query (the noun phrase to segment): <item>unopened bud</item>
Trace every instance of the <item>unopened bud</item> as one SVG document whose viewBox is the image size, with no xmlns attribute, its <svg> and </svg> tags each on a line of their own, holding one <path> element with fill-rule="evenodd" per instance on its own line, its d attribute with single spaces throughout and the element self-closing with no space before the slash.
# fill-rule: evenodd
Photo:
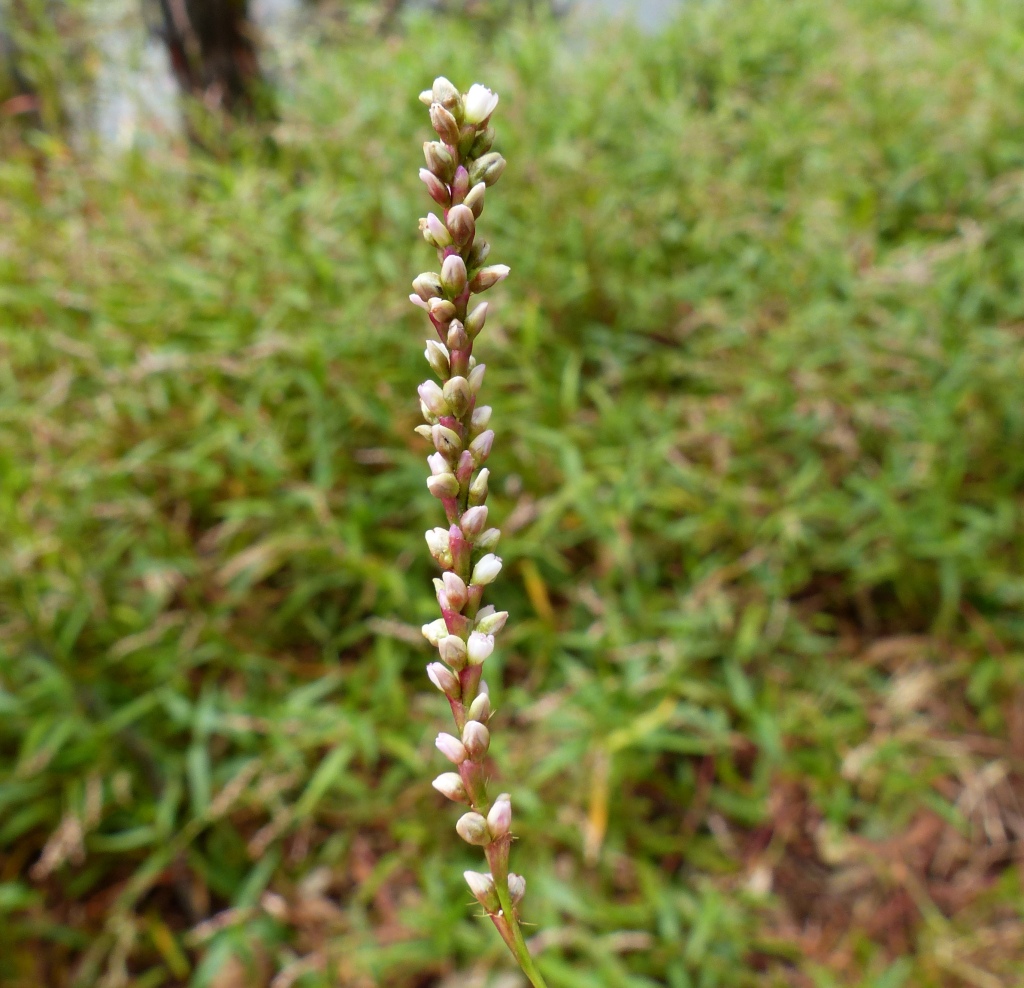
<svg viewBox="0 0 1024 988">
<path fill-rule="evenodd" d="M 506 166 L 506 161 L 499 152 L 490 152 L 475 160 L 470 168 L 470 180 L 473 185 L 483 181 L 489 187 L 498 181 Z"/>
<path fill-rule="evenodd" d="M 444 473 L 427 478 L 426 483 L 431 494 L 435 497 L 440 499 L 457 497 L 460 487 L 458 480 L 453 473 Z"/>
<path fill-rule="evenodd" d="M 451 411 L 451 415 L 460 420 L 469 408 L 472 397 L 467 379 L 460 376 L 454 376 L 445 383 L 442 392 L 446 403 Z"/>
<path fill-rule="evenodd" d="M 432 425 L 431 437 L 436 449 L 443 454 L 450 457 L 456 456 L 461 452 L 462 444 L 458 434 L 446 427 L 439 424 Z"/>
<path fill-rule="evenodd" d="M 503 629 L 508 619 L 508 611 L 499 611 L 488 615 L 478 616 L 476 623 L 476 631 L 492 637 Z"/>
<path fill-rule="evenodd" d="M 474 545 L 477 550 L 486 551 L 491 551 L 496 548 L 499 542 L 501 533 L 498 528 L 490 528 L 485 531 L 475 540 Z"/>
<path fill-rule="evenodd" d="M 488 509 L 484 506 L 474 506 L 465 511 L 460 520 L 460 526 L 465 535 L 472 540 L 483 531 L 487 519 Z"/>
<path fill-rule="evenodd" d="M 451 196 L 448 187 L 430 170 L 422 167 L 419 171 L 419 177 L 425 184 L 432 199 L 443 207 L 447 208 L 451 203 Z"/>
<path fill-rule="evenodd" d="M 511 900 L 513 905 L 517 905 L 523 899 L 526 889 L 526 881 L 524 877 L 510 872 L 508 875 L 508 887 Z"/>
<path fill-rule="evenodd" d="M 472 666 L 481 666 L 493 652 L 494 646 L 494 639 L 492 635 L 486 635 L 474 630 L 470 635 L 467 645 L 468 664 Z"/>
<path fill-rule="evenodd" d="M 457 635 L 448 635 L 440 640 L 438 647 L 440 656 L 453 670 L 460 671 L 466 665 L 468 653 L 466 642 Z"/>
<path fill-rule="evenodd" d="M 432 298 L 427 303 L 429 313 L 436 322 L 443 325 L 451 321 L 455 315 L 456 311 L 454 304 L 450 301 L 446 299 L 436 298 Z"/>
<path fill-rule="evenodd" d="M 427 242 L 439 249 L 449 246 L 452 242 L 451 236 L 446 226 L 432 211 L 427 217 L 421 219 L 420 228 Z"/>
<path fill-rule="evenodd" d="M 468 172 L 464 166 L 459 165 L 456 170 L 451 186 L 452 198 L 453 203 L 458 204 L 463 202 L 470 188 Z"/>
<path fill-rule="evenodd" d="M 442 289 L 440 276 L 435 272 L 423 272 L 416 277 L 412 283 L 412 287 L 420 298 L 424 301 L 428 301 L 433 298 L 442 296 Z"/>
<path fill-rule="evenodd" d="M 446 733 L 440 733 L 435 740 L 435 745 L 440 752 L 454 764 L 458 765 L 465 761 L 469 757 L 465 747 L 459 739 Z"/>
<path fill-rule="evenodd" d="M 431 425 L 417 425 L 413 430 L 415 433 L 425 439 L 430 440 L 432 433 L 431 431 L 432 427 Z"/>
<path fill-rule="evenodd" d="M 486 726 L 478 721 L 470 720 L 465 725 L 462 735 L 462 741 L 471 759 L 478 762 L 482 760 L 486 754 L 489 747 L 490 735 Z"/>
<path fill-rule="evenodd" d="M 456 676 L 441 663 L 435 661 L 427 666 L 428 677 L 435 687 L 447 696 L 457 700 L 461 693 L 460 683 Z"/>
<path fill-rule="evenodd" d="M 465 288 L 468 281 L 468 274 L 464 260 L 457 254 L 450 254 L 443 262 L 441 273 L 442 286 L 447 294 L 453 297 L 458 296 Z"/>
<path fill-rule="evenodd" d="M 440 618 L 433 622 L 423 625 L 421 631 L 430 644 L 436 647 L 441 639 L 449 633 L 444 619 Z"/>
<path fill-rule="evenodd" d="M 445 401 L 442 387 L 432 380 L 424 382 L 418 386 L 417 390 L 421 403 L 429 410 L 432 415 L 437 416 L 448 414 L 448 407 Z"/>
<path fill-rule="evenodd" d="M 492 413 L 492 407 L 484 405 L 474 409 L 471 419 L 471 435 L 474 437 L 484 431 L 490 420 Z"/>
<path fill-rule="evenodd" d="M 449 570 L 442 575 L 442 581 L 445 593 L 452 609 L 460 612 L 468 600 L 468 587 L 459 575 Z"/>
<path fill-rule="evenodd" d="M 445 77 L 439 76 L 434 80 L 431 92 L 431 102 L 439 103 L 449 111 L 453 111 L 462 104 L 462 98 L 457 88 Z"/>
<path fill-rule="evenodd" d="M 452 239 L 457 245 L 462 246 L 470 242 L 475 234 L 475 218 L 471 209 L 465 205 L 455 205 L 449 211 L 447 217 L 447 227 Z"/>
<path fill-rule="evenodd" d="M 472 483 L 469 490 L 468 499 L 469 504 L 473 506 L 482 506 L 488 495 L 488 484 L 489 472 L 485 467 L 478 474 Z M 477 510 L 474 507 L 469 510 Z M 480 528 L 481 532 L 483 528 L 481 524 Z"/>
<path fill-rule="evenodd" d="M 470 284 L 471 291 L 476 292 L 484 291 L 506 278 L 510 271 L 509 266 L 499 264 L 481 268 L 474 276 Z"/>
<path fill-rule="evenodd" d="M 464 877 L 472 894 L 486 911 L 493 914 L 499 912 L 501 907 L 496 891 L 493 878 L 489 873 L 485 874 L 466 870 Z"/>
<path fill-rule="evenodd" d="M 479 132 L 470 149 L 469 156 L 473 158 L 478 158 L 490 151 L 493 145 L 496 134 L 493 126 L 487 126 L 484 130 Z"/>
<path fill-rule="evenodd" d="M 435 101 L 434 99 L 432 90 L 425 90 L 420 92 L 418 99 L 427 106 L 429 107 L 431 103 Z"/>
<path fill-rule="evenodd" d="M 434 559 L 443 567 L 451 565 L 452 559 L 449 542 L 450 538 L 448 530 L 439 527 L 426 531 L 425 536 L 429 551 Z"/>
<path fill-rule="evenodd" d="M 447 337 L 448 346 L 450 350 L 465 350 L 469 345 L 469 338 L 465 330 L 463 323 L 454 318 L 449 325 Z"/>
<path fill-rule="evenodd" d="M 490 252 L 490 245 L 486 240 L 478 239 L 474 241 L 467 262 L 467 266 L 471 271 L 482 267 Z"/>
<path fill-rule="evenodd" d="M 466 332 L 471 339 L 475 339 L 485 325 L 488 308 L 488 302 L 483 302 L 474 308 L 465 321 Z"/>
<path fill-rule="evenodd" d="M 451 152 L 442 142 L 425 142 L 423 146 L 424 155 L 428 169 L 442 182 L 450 182 L 453 178 L 456 166 L 455 159 Z"/>
<path fill-rule="evenodd" d="M 511 799 L 509 794 L 503 793 L 498 796 L 487 816 L 486 823 L 492 838 L 500 838 L 508 834 L 511 828 L 512 813 L 511 808 Z"/>
<path fill-rule="evenodd" d="M 491 714 L 491 708 L 489 696 L 485 693 L 480 693 L 474 700 L 469 709 L 468 716 L 470 720 L 486 724 L 490 718 Z"/>
<path fill-rule="evenodd" d="M 479 465 L 486 461 L 493 446 L 494 436 L 493 430 L 486 430 L 472 441 L 469 448 L 477 465 Z"/>
<path fill-rule="evenodd" d="M 439 103 L 433 103 L 430 108 L 430 115 L 431 123 L 437 133 L 446 144 L 454 146 L 458 144 L 461 129 L 452 113 Z"/>
<path fill-rule="evenodd" d="M 432 783 L 433 787 L 444 796 L 453 801 L 466 803 L 470 801 L 462 780 L 458 774 L 453 772 L 440 774 Z"/>
<path fill-rule="evenodd" d="M 450 357 L 449 352 L 445 345 L 435 340 L 427 340 L 424 355 L 432 370 L 442 379 L 447 377 L 450 372 Z"/>
<path fill-rule="evenodd" d="M 471 391 L 474 395 L 478 394 L 483 382 L 486 369 L 486 364 L 477 364 L 470 373 L 468 379 Z"/>
<path fill-rule="evenodd" d="M 479 218 L 483 210 L 485 197 L 486 185 L 484 182 L 477 182 L 464 197 L 464 205 L 469 208 L 475 218 Z"/>
<path fill-rule="evenodd" d="M 492 583 L 498 575 L 502 567 L 502 560 L 492 553 L 488 553 L 477 562 L 473 570 L 471 581 L 474 585 L 486 585 Z"/>
<path fill-rule="evenodd" d="M 465 813 L 457 822 L 456 829 L 460 837 L 468 843 L 474 845 L 485 846 L 490 843 L 491 839 L 487 821 L 481 814 L 474 812 Z"/>
</svg>

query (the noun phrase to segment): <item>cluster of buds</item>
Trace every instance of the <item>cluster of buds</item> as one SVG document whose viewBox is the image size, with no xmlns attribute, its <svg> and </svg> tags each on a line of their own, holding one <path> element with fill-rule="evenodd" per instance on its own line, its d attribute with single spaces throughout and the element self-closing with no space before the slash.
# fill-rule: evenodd
<svg viewBox="0 0 1024 988">
<path fill-rule="evenodd" d="M 468 807 L 455 829 L 466 842 L 484 848 L 490 873 L 465 872 L 467 883 L 535 985 L 544 983 L 531 962 L 519 927 L 517 907 L 525 891 L 525 879 L 508 871 L 512 806 L 508 793 L 489 798 L 485 766 L 490 740 L 491 705 L 482 670 L 509 615 L 481 603 L 485 588 L 498 576 L 503 562 L 495 553 L 501 532 L 488 524 L 488 459 L 495 435 L 489 427 L 491 408 L 477 403 L 486 368 L 473 358 L 474 343 L 486 324 L 488 303 L 471 304 L 471 297 L 502 281 L 510 271 L 506 265 L 488 265 L 489 244 L 476 235 L 488 188 L 495 184 L 505 168 L 505 159 L 491 149 L 495 133 L 489 122 L 499 97 L 478 83 L 464 95 L 443 76 L 419 97 L 427 105 L 438 140 L 424 143 L 425 166 L 419 174 L 440 211 L 420 220 L 421 235 L 437 252 L 441 272 L 424 272 L 414 279 L 411 301 L 426 312 L 438 339 L 428 339 L 424 355 L 437 380 L 426 380 L 418 390 L 424 422 L 416 431 L 434 446 L 427 486 L 443 507 L 449 525 L 428 530 L 425 541 L 442 572 L 434 581 L 441 617 L 423 628 L 424 637 L 438 650 L 438 659 L 427 667 L 428 677 L 449 701 L 458 734 L 438 734 L 436 746 L 455 768 L 437 777 L 432 785 L 447 798 Z"/>
</svg>

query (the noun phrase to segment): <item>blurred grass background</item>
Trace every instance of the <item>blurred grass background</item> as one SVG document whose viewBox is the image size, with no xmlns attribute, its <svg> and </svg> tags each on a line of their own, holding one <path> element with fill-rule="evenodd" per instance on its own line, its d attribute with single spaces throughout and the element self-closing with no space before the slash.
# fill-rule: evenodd
<svg viewBox="0 0 1024 988">
<path fill-rule="evenodd" d="M 471 906 L 460 873 L 476 861 L 429 781 L 440 768 L 431 740 L 448 716 L 422 673 L 429 654 L 417 628 L 435 613 L 422 531 L 437 521 L 415 425 L 425 323 L 405 299 L 410 279 L 434 260 L 415 230 L 428 202 L 415 176 L 428 126 L 415 95 L 439 73 L 499 90 L 498 145 L 510 163 L 483 216 L 494 259 L 512 265 L 481 346 L 496 431 L 492 512 L 504 529 L 505 571 L 491 596 L 513 615 L 488 677 L 496 700 L 495 767 L 515 798 L 521 838 L 512 859 L 530 880 L 524 909 L 552 987 L 999 988 L 1024 981 L 1024 9 L 1009 0 L 692 1 L 659 33 L 601 29 L 582 37 L 542 14 L 505 21 L 424 15 L 318 33 L 298 48 L 269 119 L 220 123 L 204 150 L 174 140 L 113 155 L 71 141 L 56 109 L 31 122 L 11 113 L 0 132 L 0 980 L 5 987 L 516 988 L 504 946 Z"/>
</svg>

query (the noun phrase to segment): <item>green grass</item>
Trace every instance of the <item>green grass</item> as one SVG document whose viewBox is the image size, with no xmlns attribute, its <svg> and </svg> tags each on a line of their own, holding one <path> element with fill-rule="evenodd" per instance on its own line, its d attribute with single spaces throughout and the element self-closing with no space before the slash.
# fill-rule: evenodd
<svg viewBox="0 0 1024 988">
<path fill-rule="evenodd" d="M 483 217 L 495 260 L 512 265 L 481 347 L 496 432 L 492 517 L 505 526 L 505 572 L 491 597 L 513 615 L 488 676 L 496 702 L 495 760 L 521 821 L 513 861 L 529 878 L 525 917 L 541 931 L 540 963 L 553 988 L 740 988 L 771 985 L 941 988 L 1024 984 L 1021 854 L 1024 822 L 1024 15 L 1010 2 L 691 2 L 679 23 L 657 38 L 618 32 L 581 49 L 542 24 L 512 28 L 493 40 L 417 22 L 386 43 L 322 44 L 304 54 L 272 135 L 238 132 L 224 162 L 178 150 L 83 161 L 50 137 L 23 149 L 9 134 L 0 183 L 0 984 L 14 986 L 260 985 L 349 988 L 496 985 L 511 960 L 470 904 L 460 873 L 475 861 L 428 782 L 440 768 L 430 741 L 447 717 L 422 671 L 429 655 L 417 629 L 434 611 L 423 530 L 438 519 L 415 426 L 424 324 L 405 287 L 433 258 L 415 232 L 428 201 L 415 177 L 426 121 L 415 95 L 438 71 L 500 91 L 499 144 L 510 164 Z"/>
</svg>

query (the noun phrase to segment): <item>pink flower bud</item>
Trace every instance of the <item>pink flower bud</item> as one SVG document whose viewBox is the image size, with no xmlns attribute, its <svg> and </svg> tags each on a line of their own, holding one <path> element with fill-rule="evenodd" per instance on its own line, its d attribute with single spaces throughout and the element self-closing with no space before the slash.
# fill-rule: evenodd
<svg viewBox="0 0 1024 988">
<path fill-rule="evenodd" d="M 451 296 L 457 296 L 465 289 L 468 279 L 467 271 L 464 260 L 457 254 L 452 254 L 444 259 L 441 272 L 441 280 L 444 290 Z"/>
<path fill-rule="evenodd" d="M 491 708 L 489 695 L 485 693 L 480 693 L 474 700 L 469 709 L 468 715 L 471 720 L 486 724 L 491 716 Z"/>
<path fill-rule="evenodd" d="M 524 877 L 510 872 L 508 875 L 508 887 L 511 900 L 513 905 L 517 905 L 521 901 L 525 894 L 526 888 L 526 881 Z"/>
<path fill-rule="evenodd" d="M 468 803 L 469 798 L 462 780 L 458 774 L 453 772 L 440 774 L 432 783 L 433 787 L 444 796 L 453 801 Z"/>
<path fill-rule="evenodd" d="M 483 405 L 474 409 L 471 420 L 471 430 L 474 436 L 478 435 L 485 430 L 492 416 L 492 410 L 491 406 Z"/>
<path fill-rule="evenodd" d="M 447 208 L 451 202 L 451 196 L 448 188 L 430 169 L 424 168 L 419 169 L 419 176 L 426 186 L 430 195 L 433 200 L 443 207 Z"/>
<path fill-rule="evenodd" d="M 477 506 L 481 506 L 488 496 L 488 487 L 489 471 L 484 467 L 479 473 L 470 486 L 468 499 L 470 505 Z M 481 531 L 484 526 L 480 525 Z"/>
<path fill-rule="evenodd" d="M 419 275 L 413 280 L 412 285 L 413 289 L 423 301 L 427 301 L 431 298 L 438 297 L 442 294 L 441 281 L 440 276 L 434 272 L 424 272 Z"/>
<path fill-rule="evenodd" d="M 436 215 L 431 212 L 426 219 L 426 226 L 425 237 L 436 247 L 441 248 L 449 246 L 452 242 L 452 238 L 446 226 Z"/>
<path fill-rule="evenodd" d="M 485 846 L 490 843 L 491 839 L 486 819 L 481 814 L 474 812 L 465 813 L 457 822 L 456 829 L 460 837 L 471 845 Z"/>
<path fill-rule="evenodd" d="M 458 319 L 453 319 L 449 325 L 447 337 L 447 343 L 450 350 L 461 350 L 466 349 L 469 345 L 469 338 L 462 323 Z"/>
<path fill-rule="evenodd" d="M 418 386 L 417 390 L 420 400 L 433 416 L 448 414 L 448 408 L 443 396 L 443 390 L 435 381 L 427 381 Z"/>
<path fill-rule="evenodd" d="M 441 663 L 435 662 L 427 665 L 427 674 L 433 685 L 446 695 L 457 700 L 461 693 L 461 687 L 457 677 Z"/>
<path fill-rule="evenodd" d="M 435 321 L 441 324 L 445 324 L 449 322 L 454 318 L 456 311 L 454 304 L 447 299 L 433 298 L 427 301 L 428 312 Z"/>
<path fill-rule="evenodd" d="M 473 395 L 477 395 L 482 385 L 486 369 L 486 364 L 476 364 L 470 373 L 468 379 L 471 391 Z"/>
<path fill-rule="evenodd" d="M 464 512 L 460 521 L 460 526 L 462 530 L 468 538 L 472 539 L 483 531 L 487 518 L 488 510 L 484 505 L 470 508 Z"/>
<path fill-rule="evenodd" d="M 507 265 L 499 264 L 481 268 L 475 275 L 470 283 L 471 292 L 481 292 L 486 290 L 501 281 L 508 276 L 510 269 Z"/>
<path fill-rule="evenodd" d="M 443 586 L 451 608 L 456 611 L 461 611 L 468 599 L 468 589 L 465 583 L 459 575 L 450 571 L 442 575 Z"/>
<path fill-rule="evenodd" d="M 462 444 L 458 434 L 451 429 L 436 423 L 431 430 L 431 437 L 437 451 L 449 457 L 457 456 L 461 452 Z"/>
<path fill-rule="evenodd" d="M 465 747 L 460 740 L 446 733 L 440 733 L 435 740 L 435 745 L 440 752 L 454 764 L 458 765 L 467 760 L 468 754 Z"/>
<path fill-rule="evenodd" d="M 432 126 L 445 143 L 453 146 L 458 144 L 460 133 L 460 128 L 452 113 L 439 103 L 433 103 L 430 108 L 430 117 Z"/>
<path fill-rule="evenodd" d="M 486 430 L 471 441 L 469 448 L 474 458 L 474 461 L 478 466 L 485 462 L 489 455 L 493 446 L 494 438 L 494 432 L 491 430 Z"/>
<path fill-rule="evenodd" d="M 496 839 L 506 835 L 510 832 L 512 815 L 510 794 L 504 793 L 498 796 L 487 816 L 487 827 L 492 837 Z"/>
<path fill-rule="evenodd" d="M 461 204 L 452 207 L 447 214 L 447 227 L 452 239 L 457 245 L 462 246 L 470 242 L 475 234 L 475 218 L 473 212 L 468 206 Z"/>
<path fill-rule="evenodd" d="M 456 166 L 455 159 L 450 150 L 441 142 L 434 141 L 424 143 L 423 147 L 424 155 L 428 169 L 442 182 L 451 182 Z"/>
<path fill-rule="evenodd" d="M 472 397 L 467 379 L 461 376 L 455 376 L 445 382 L 442 391 L 446 404 L 450 410 L 450 414 L 459 419 L 463 417 L 469 407 Z"/>
<path fill-rule="evenodd" d="M 481 181 L 474 185 L 464 197 L 464 205 L 470 208 L 475 218 L 479 218 L 483 210 L 486 187 L 485 183 Z"/>
<path fill-rule="evenodd" d="M 450 372 L 450 356 L 447 348 L 437 340 L 427 340 L 424 355 L 434 372 L 442 379 L 447 378 Z"/>
<path fill-rule="evenodd" d="M 464 201 L 469 190 L 469 177 L 467 169 L 460 164 L 456 169 L 451 188 L 453 203 L 458 204 Z"/>
</svg>

